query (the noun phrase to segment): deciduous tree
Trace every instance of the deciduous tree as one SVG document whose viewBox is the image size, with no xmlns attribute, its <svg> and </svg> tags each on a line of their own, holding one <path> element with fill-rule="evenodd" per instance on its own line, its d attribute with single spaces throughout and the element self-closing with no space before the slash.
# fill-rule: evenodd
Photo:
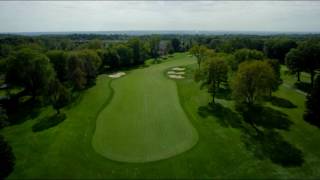
<svg viewBox="0 0 320 180">
<path fill-rule="evenodd" d="M 245 103 L 250 106 L 257 102 L 262 97 L 269 94 L 270 91 L 276 82 L 276 79 L 273 68 L 265 61 L 245 61 L 239 65 L 239 68 L 232 82 L 232 88 L 233 94 L 236 99 L 238 103 Z"/>
<path fill-rule="evenodd" d="M 204 59 L 205 59 L 206 55 L 208 49 L 205 46 L 201 45 L 195 45 L 190 49 L 190 53 L 197 58 L 198 68 L 200 69 L 201 64 Z"/>
</svg>

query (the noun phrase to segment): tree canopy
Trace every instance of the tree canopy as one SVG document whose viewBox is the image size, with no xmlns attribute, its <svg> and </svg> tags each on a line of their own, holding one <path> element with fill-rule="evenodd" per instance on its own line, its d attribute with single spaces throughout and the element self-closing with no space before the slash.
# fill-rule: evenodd
<svg viewBox="0 0 320 180">
<path fill-rule="evenodd" d="M 262 98 L 263 96 L 268 95 L 270 91 L 276 82 L 276 79 L 273 68 L 265 61 L 245 61 L 239 65 L 239 68 L 232 82 L 232 91 L 235 98 L 239 103 L 245 103 L 249 105 L 252 105 Z"/>
</svg>

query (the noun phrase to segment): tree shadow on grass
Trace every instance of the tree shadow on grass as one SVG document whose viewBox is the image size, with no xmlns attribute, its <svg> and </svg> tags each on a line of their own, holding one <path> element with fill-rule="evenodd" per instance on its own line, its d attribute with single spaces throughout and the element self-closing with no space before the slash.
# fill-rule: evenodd
<svg viewBox="0 0 320 180">
<path fill-rule="evenodd" d="M 219 88 L 217 93 L 215 97 L 219 99 L 231 100 L 231 95 L 232 91 L 231 90 L 228 86 L 224 86 L 223 88 Z"/>
<path fill-rule="evenodd" d="M 270 103 L 271 102 L 272 105 L 280 107 L 289 108 L 296 108 L 297 106 L 290 101 L 286 99 L 275 96 L 273 96 L 267 99 Z"/>
<path fill-rule="evenodd" d="M 284 167 L 294 167 L 301 166 L 304 161 L 302 151 L 298 149 L 283 139 L 283 137 L 277 132 L 273 130 L 260 131 L 260 132 L 256 134 L 248 133 L 244 133 L 241 138 L 245 145 L 247 149 L 253 153 L 255 157 L 261 160 L 266 159 L 266 158 L 270 159 L 273 163 L 278 164 Z"/>
<path fill-rule="evenodd" d="M 296 82 L 294 85 L 296 88 L 304 92 L 309 93 L 312 88 L 310 83 L 302 82 Z"/>
<path fill-rule="evenodd" d="M 210 104 L 206 106 L 200 106 L 198 109 L 198 114 L 203 117 L 212 116 L 216 117 L 219 124 L 223 127 L 231 127 L 239 129 L 241 132 L 241 139 L 245 145 L 246 148 L 253 153 L 255 157 L 261 160 L 264 159 L 270 159 L 274 163 L 286 167 L 290 167 L 301 166 L 304 161 L 302 151 L 298 149 L 286 141 L 275 129 L 289 130 L 289 128 L 292 123 L 288 118 L 286 114 L 268 107 L 257 106 L 245 111 L 240 111 L 241 115 L 219 104 Z M 264 130 L 255 129 L 250 122 L 252 120 L 258 126 Z"/>
<path fill-rule="evenodd" d="M 210 104 L 206 106 L 200 106 L 198 109 L 198 114 L 202 117 L 212 116 L 217 117 L 217 121 L 221 126 L 226 127 L 240 128 L 242 127 L 242 123 L 241 118 L 238 114 L 230 109 L 225 107 L 218 103 L 214 103 L 216 104 Z"/>
<path fill-rule="evenodd" d="M 40 119 L 37 123 L 32 126 L 32 131 L 35 132 L 39 132 L 50 128 L 55 126 L 59 124 L 66 119 L 66 114 L 62 113 L 58 114 L 56 114 L 52 116 L 43 118 L 44 119 Z"/>
<path fill-rule="evenodd" d="M 241 110 L 240 111 L 241 114 L 245 122 L 250 123 L 248 124 L 253 123 L 258 126 L 262 127 L 266 129 L 274 129 L 289 130 L 290 126 L 294 123 L 288 119 L 288 115 L 281 112 L 273 109 L 269 107 L 258 106 L 254 106 L 250 108 L 245 108 Z"/>
<path fill-rule="evenodd" d="M 8 121 L 10 125 L 15 125 L 20 124 L 26 121 L 26 120 L 35 118 L 39 115 L 40 111 L 40 106 L 39 102 L 35 101 L 30 98 L 23 102 L 19 102 L 18 99 L 15 99 L 8 101 L 7 107 Z"/>
</svg>

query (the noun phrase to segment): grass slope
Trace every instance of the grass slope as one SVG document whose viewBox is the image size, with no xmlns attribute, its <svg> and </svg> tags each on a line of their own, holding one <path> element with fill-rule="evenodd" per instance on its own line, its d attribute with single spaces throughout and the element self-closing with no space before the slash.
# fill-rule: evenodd
<svg viewBox="0 0 320 180">
<path fill-rule="evenodd" d="M 126 162 L 142 162 L 153 161 L 167 158 L 183 152 L 189 149 L 196 144 L 198 137 L 197 132 L 190 123 L 181 106 L 179 101 L 175 82 L 166 77 L 163 72 L 170 67 L 194 63 L 193 59 L 187 57 L 176 61 L 167 61 L 147 68 L 143 68 L 131 71 L 127 76 L 113 81 L 112 83 L 115 93 L 110 103 L 100 114 L 97 120 L 96 130 L 93 139 L 93 147 L 100 153 L 109 159 Z"/>
<path fill-rule="evenodd" d="M 289 167 L 284 167 L 271 161 L 265 152 L 259 158 L 254 154 L 254 149 L 259 150 L 260 148 L 248 148 L 249 141 L 238 127 L 237 119 L 224 118 L 232 116 L 234 102 L 223 98 L 216 100 L 227 109 L 225 115 L 218 117 L 213 114 L 202 116 L 198 112 L 200 108 L 206 106 L 211 98 L 205 89 L 200 90 L 198 85 L 190 78 L 176 81 L 180 103 L 199 134 L 199 141 L 195 147 L 186 152 L 165 160 L 146 163 L 123 163 L 112 161 L 95 152 L 92 146 L 92 139 L 95 129 L 97 116 L 110 99 L 112 92 L 109 85 L 110 79 L 103 74 L 97 81 L 97 85 L 85 92 L 80 100 L 72 107 L 64 110 L 68 118 L 57 126 L 37 133 L 32 132 L 32 126 L 40 119 L 47 116 L 51 116 L 55 111 L 50 108 L 43 108 L 39 117 L 35 119 L 30 119 L 21 124 L 5 128 L 0 131 L 5 137 L 13 148 L 16 159 L 15 168 L 8 179 L 27 178 L 91 178 L 172 178 L 240 178 L 244 179 L 253 178 L 273 179 L 278 178 L 286 179 L 291 178 L 300 179 L 304 178 L 319 179 L 320 175 L 320 148 L 318 143 L 320 139 L 319 129 L 303 121 L 302 116 L 305 108 L 304 104 L 305 98 L 301 93 L 282 85 L 275 95 L 290 101 L 298 108 L 284 108 L 267 105 L 279 111 L 288 115 L 288 119 L 292 122 L 288 130 L 276 130 L 285 141 L 302 151 L 304 162 L 301 166 Z M 188 56 L 184 54 L 179 54 L 167 61 L 180 61 Z M 285 83 L 294 82 L 296 77 L 284 76 Z M 193 64 L 190 68 L 197 68 Z"/>
</svg>

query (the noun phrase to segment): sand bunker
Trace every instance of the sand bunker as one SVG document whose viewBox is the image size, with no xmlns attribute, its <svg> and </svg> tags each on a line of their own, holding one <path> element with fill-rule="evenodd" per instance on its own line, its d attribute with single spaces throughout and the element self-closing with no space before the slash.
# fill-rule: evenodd
<svg viewBox="0 0 320 180">
<path fill-rule="evenodd" d="M 176 74 L 176 72 L 174 71 L 168 71 L 167 74 Z"/>
<path fill-rule="evenodd" d="M 180 67 L 176 67 L 171 69 L 174 71 L 184 71 L 186 69 L 181 67 Z"/>
<path fill-rule="evenodd" d="M 167 73 L 169 78 L 176 79 L 183 79 L 184 77 L 185 76 L 181 76 L 185 74 L 184 70 L 187 68 L 179 67 L 175 67 L 173 68 L 169 71 Z"/>
<path fill-rule="evenodd" d="M 184 72 L 177 72 L 174 74 L 179 75 L 184 75 L 186 73 Z"/>
<path fill-rule="evenodd" d="M 115 73 L 108 75 L 108 77 L 113 78 L 119 78 L 127 74 L 124 72 L 118 72 L 116 73 Z"/>
<path fill-rule="evenodd" d="M 169 78 L 176 79 L 183 79 L 184 77 L 180 75 L 169 75 L 168 74 Z"/>
</svg>

